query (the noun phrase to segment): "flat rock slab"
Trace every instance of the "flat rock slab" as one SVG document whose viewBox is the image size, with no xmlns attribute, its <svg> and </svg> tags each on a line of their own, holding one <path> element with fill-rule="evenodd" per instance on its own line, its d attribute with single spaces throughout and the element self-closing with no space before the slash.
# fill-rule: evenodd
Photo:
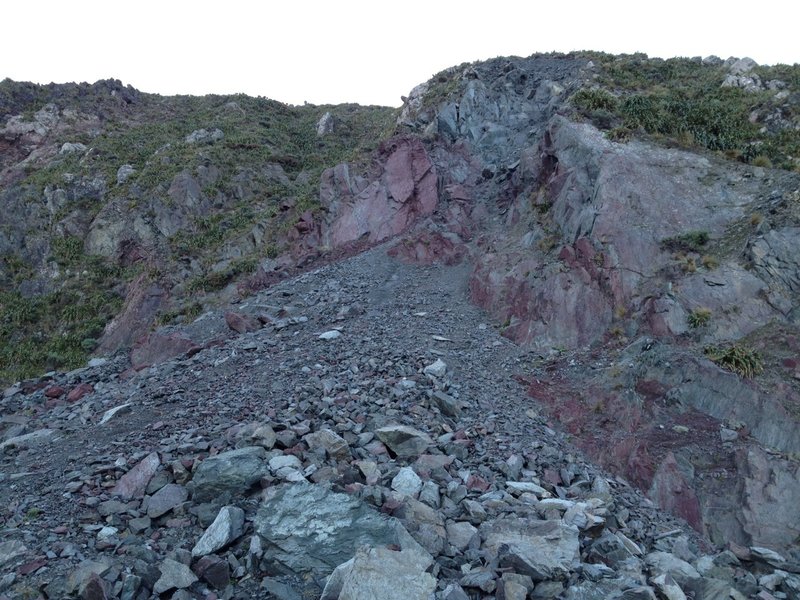
<svg viewBox="0 0 800 600">
<path fill-rule="evenodd" d="M 297 574 L 313 572 L 319 575 L 328 575 L 339 565 L 349 560 L 361 546 L 378 546 L 397 545 L 402 549 L 413 548 L 418 552 L 425 553 L 396 519 L 381 515 L 359 500 L 347 495 L 333 492 L 322 486 L 303 483 L 280 485 L 270 489 L 270 495 L 263 501 L 254 520 L 254 527 L 265 543 L 264 561 L 271 567 Z"/>
<path fill-rule="evenodd" d="M 188 492 L 185 487 L 177 484 L 167 484 L 150 497 L 147 506 L 147 516 L 151 518 L 156 518 L 161 516 L 184 502 L 188 499 Z"/>
<path fill-rule="evenodd" d="M 560 520 L 551 520 L 539 521 L 516 518 L 491 521 L 484 523 L 480 529 L 486 547 L 492 555 L 499 559 L 501 567 L 512 567 L 515 572 L 530 576 L 534 581 L 555 580 L 564 579 L 580 564 L 580 554 L 579 533 L 576 527 L 563 524 Z"/>
<path fill-rule="evenodd" d="M 165 559 L 159 567 L 161 575 L 154 585 L 153 591 L 157 594 L 161 594 L 171 589 L 177 588 L 181 589 L 189 587 L 199 579 L 196 576 L 187 565 L 171 559 Z"/>
</svg>

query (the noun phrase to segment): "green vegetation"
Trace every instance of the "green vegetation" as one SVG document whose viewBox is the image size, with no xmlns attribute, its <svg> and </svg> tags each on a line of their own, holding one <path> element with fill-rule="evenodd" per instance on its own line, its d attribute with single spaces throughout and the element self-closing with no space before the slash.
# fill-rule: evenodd
<svg viewBox="0 0 800 600">
<path fill-rule="evenodd" d="M 708 324 L 712 316 L 712 312 L 710 309 L 703 307 L 698 307 L 690 312 L 687 317 L 687 322 L 691 328 L 699 328 Z"/>
<path fill-rule="evenodd" d="M 663 239 L 661 242 L 661 247 L 666 250 L 674 252 L 699 252 L 708 242 L 710 238 L 708 231 L 691 231 L 681 235 Z"/>
<path fill-rule="evenodd" d="M 747 378 L 752 378 L 763 371 L 763 364 L 759 353 L 751 348 L 744 346 L 735 344 L 725 347 L 719 347 L 709 346 L 704 349 L 705 354 L 714 362 L 720 366 L 741 376 Z"/>
<path fill-rule="evenodd" d="M 257 260 L 253 257 L 243 257 L 232 261 L 227 267 L 222 270 L 211 272 L 201 276 L 196 277 L 188 281 L 186 285 L 187 291 L 191 293 L 198 292 L 211 292 L 219 290 L 223 288 L 233 281 L 239 275 L 252 273 L 258 265 Z"/>
<path fill-rule="evenodd" d="M 601 53 L 581 53 L 599 67 L 598 87 L 578 90 L 572 97 L 574 107 L 601 128 L 616 131 L 612 139 L 625 140 L 620 132 L 637 130 L 684 145 L 723 152 L 729 157 L 763 166 L 793 169 L 800 154 L 800 134 L 796 128 L 765 128 L 751 121 L 751 114 L 765 115 L 778 112 L 789 122 L 797 123 L 800 118 L 797 102 L 787 102 L 772 89 L 753 92 L 734 87 L 721 87 L 728 72 L 724 66 L 710 66 L 689 58 L 658 59 L 639 54 L 617 56 Z M 764 81 L 778 80 L 787 84 L 789 93 L 797 94 L 800 89 L 800 65 L 759 66 L 754 72 Z"/>
</svg>

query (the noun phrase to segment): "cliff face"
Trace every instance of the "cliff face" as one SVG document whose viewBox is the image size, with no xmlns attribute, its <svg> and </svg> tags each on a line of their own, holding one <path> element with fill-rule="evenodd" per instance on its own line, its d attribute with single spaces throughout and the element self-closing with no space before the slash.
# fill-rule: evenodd
<svg viewBox="0 0 800 600">
<path fill-rule="evenodd" d="M 493 316 L 505 336 L 532 350 L 531 368 L 525 376 L 532 396 L 549 407 L 550 414 L 575 435 L 576 443 L 603 464 L 636 482 L 652 499 L 718 540 L 786 545 L 797 539 L 797 507 L 780 499 L 798 486 L 796 456 L 800 399 L 795 358 L 798 305 L 798 215 L 800 180 L 796 172 L 742 164 L 700 149 L 620 133 L 612 115 L 591 115 L 593 121 L 606 122 L 606 132 L 570 114 L 564 99 L 578 88 L 601 78 L 590 62 L 540 60 L 495 62 L 461 71 L 460 95 L 432 110 L 415 109 L 413 95 L 403 115 L 410 127 L 436 137 L 434 154 L 446 200 L 471 216 L 466 236 L 462 220 L 443 218 L 437 230 L 456 246 L 471 240 L 471 298 Z"/>
<path fill-rule="evenodd" d="M 32 113 L 20 92 L 6 93 L 2 161 L 4 303 L 16 306 L 6 339 L 31 328 L 38 314 L 25 316 L 24 299 L 48 298 L 57 304 L 58 325 L 83 323 L 84 315 L 62 312 L 76 303 L 89 304 L 94 321 L 66 332 L 85 348 L 110 352 L 135 345 L 133 365 L 138 368 L 200 348 L 215 336 L 191 321 L 201 311 L 255 291 L 291 273 L 396 237 L 390 255 L 413 264 L 468 264 L 470 298 L 487 312 L 505 337 L 531 351 L 518 379 L 588 455 L 636 484 L 654 500 L 715 540 L 783 548 L 796 542 L 800 510 L 797 505 L 800 398 L 797 319 L 800 284 L 800 175 L 791 170 L 799 149 L 797 68 L 763 70 L 742 61 L 661 61 L 581 55 L 502 59 L 450 69 L 412 91 L 398 116 L 385 109 L 356 107 L 290 107 L 244 98 L 160 99 L 107 83 L 56 94 L 33 90 L 48 102 Z M 179 331 L 150 332 L 157 319 L 185 326 Z M 688 89 L 679 74 L 689 74 L 706 88 Z M 58 367 L 61 347 L 47 348 Z M 237 322 L 238 331 L 257 325 Z"/>
</svg>

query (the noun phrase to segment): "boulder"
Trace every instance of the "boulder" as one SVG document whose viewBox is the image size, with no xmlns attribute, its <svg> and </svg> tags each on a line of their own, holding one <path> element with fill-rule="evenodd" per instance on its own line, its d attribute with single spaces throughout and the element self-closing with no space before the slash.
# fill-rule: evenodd
<svg viewBox="0 0 800 600">
<path fill-rule="evenodd" d="M 353 559 L 344 564 L 335 577 L 331 577 L 323 592 L 322 598 L 336 598 L 340 600 L 429 600 L 436 587 L 436 579 L 426 571 L 433 561 L 431 557 L 425 553 L 410 549 L 398 551 L 383 547 L 360 547 Z M 335 589 L 340 586 L 337 596 Z"/>
<path fill-rule="evenodd" d="M 224 492 L 245 493 L 263 477 L 269 471 L 266 459 L 266 450 L 260 446 L 249 446 L 225 452 L 205 459 L 196 469 L 191 483 L 193 500 L 197 502 L 203 502 L 212 500 Z"/>
<path fill-rule="evenodd" d="M 414 549 L 418 553 L 425 553 L 397 520 L 378 513 L 354 497 L 333 492 L 322 486 L 304 483 L 278 485 L 268 489 L 267 496 L 259 508 L 254 521 L 254 528 L 264 541 L 264 563 L 269 569 L 294 574 L 314 573 L 327 576 L 337 566 L 351 559 L 360 546 L 376 547 L 396 545 L 403 549 Z"/>
<path fill-rule="evenodd" d="M 580 564 L 580 546 L 577 527 L 564 525 L 561 521 L 552 520 L 538 521 L 518 518 L 489 521 L 481 525 L 480 530 L 486 549 L 498 560 L 501 567 L 511 567 L 515 572 L 529 576 L 535 581 L 566 579 Z"/>
<path fill-rule="evenodd" d="M 193 557 L 198 557 L 213 553 L 223 548 L 234 541 L 242 535 L 245 515 L 243 510 L 235 506 L 225 506 L 219 512 L 215 520 L 206 530 L 191 551 Z"/>
</svg>

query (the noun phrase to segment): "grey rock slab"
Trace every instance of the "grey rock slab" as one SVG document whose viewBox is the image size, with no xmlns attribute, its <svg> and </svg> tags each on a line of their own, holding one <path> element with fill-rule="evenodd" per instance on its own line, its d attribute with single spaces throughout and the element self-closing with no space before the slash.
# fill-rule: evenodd
<svg viewBox="0 0 800 600">
<path fill-rule="evenodd" d="M 4 567 L 13 563 L 17 559 L 25 555 L 27 548 L 20 540 L 9 540 L 4 542 L 0 542 L 0 567 Z"/>
<path fill-rule="evenodd" d="M 398 520 L 378 513 L 360 500 L 347 495 L 333 492 L 323 486 L 304 483 L 278 485 L 269 489 L 254 519 L 254 529 L 264 540 L 264 560 L 289 572 L 299 574 L 312 572 L 327 575 L 337 566 L 352 558 L 358 548 L 365 545 L 375 547 L 396 544 L 403 549 L 412 548 L 424 553 Z"/>
<path fill-rule="evenodd" d="M 266 461 L 266 450 L 260 446 L 249 446 L 215 455 L 204 460 L 197 468 L 192 479 L 193 499 L 198 502 L 204 502 L 212 500 L 224 492 L 243 493 L 247 491 L 269 472 Z"/>
<path fill-rule="evenodd" d="M 478 529 L 468 522 L 461 522 L 449 521 L 446 525 L 447 541 L 455 548 L 460 551 L 466 549 L 470 542 L 478 531 Z"/>
<path fill-rule="evenodd" d="M 681 586 L 692 580 L 701 578 L 700 574 L 692 565 L 670 553 L 658 551 L 650 553 L 645 556 L 645 562 L 650 570 L 651 576 L 656 577 L 663 574 L 670 574 Z"/>
<path fill-rule="evenodd" d="M 686 600 L 686 595 L 671 575 L 665 573 L 651 579 L 650 581 L 658 590 L 663 597 L 667 600 Z"/>
<path fill-rule="evenodd" d="M 457 417 L 461 415 L 461 403 L 451 396 L 443 392 L 436 390 L 432 396 L 432 400 L 435 406 L 446 416 Z"/>
<path fill-rule="evenodd" d="M 192 572 L 189 566 L 174 560 L 167 558 L 161 564 L 159 568 L 161 575 L 154 585 L 153 590 L 156 594 L 161 594 L 172 589 L 183 589 L 189 587 L 198 580 L 197 576 Z"/>
<path fill-rule="evenodd" d="M 322 430 L 307 434 L 303 439 L 312 451 L 320 449 L 324 449 L 331 457 L 338 459 L 345 459 L 350 456 L 349 445 L 342 437 L 329 429 L 320 429 Z"/>
<path fill-rule="evenodd" d="M 565 578 L 580 565 L 580 554 L 579 533 L 576 527 L 566 525 L 557 520 L 540 521 L 516 518 L 491 521 L 483 524 L 480 529 L 486 549 L 499 560 L 500 565 L 513 568 L 515 572 L 531 576 L 534 581 L 557 580 Z"/>
<path fill-rule="evenodd" d="M 243 510 L 235 506 L 224 506 L 219 512 L 215 520 L 207 529 L 191 551 L 193 557 L 205 556 L 225 547 L 242 535 L 245 515 Z"/>
<path fill-rule="evenodd" d="M 433 363 L 427 366 L 423 370 L 424 374 L 437 379 L 441 379 L 446 375 L 447 371 L 447 364 L 438 357 Z"/>
<path fill-rule="evenodd" d="M 44 444 L 51 441 L 56 432 L 55 430 L 44 428 L 25 434 L 13 437 L 0 443 L 0 452 L 9 449 L 25 449 Z"/>
<path fill-rule="evenodd" d="M 147 516 L 151 518 L 156 518 L 161 516 L 184 502 L 188 499 L 188 492 L 186 488 L 178 484 L 167 484 L 148 499 L 147 508 Z"/>
<path fill-rule="evenodd" d="M 436 587 L 436 579 L 425 570 L 433 563 L 431 556 L 413 549 L 394 551 L 384 547 L 361 547 L 356 553 L 349 569 L 344 578 L 339 600 L 373 600 L 379 598 L 383 600 L 428 600 Z"/>
<path fill-rule="evenodd" d="M 380 428 L 375 432 L 378 439 L 382 442 L 393 452 L 400 457 L 408 457 L 417 456 L 425 452 L 432 443 L 431 438 L 423 432 L 408 426 L 400 425 L 391 425 Z"/>
<path fill-rule="evenodd" d="M 126 500 L 143 497 L 148 484 L 158 468 L 160 461 L 158 454 L 154 452 L 144 458 L 128 472 L 121 477 L 110 493 L 120 496 Z"/>
</svg>

